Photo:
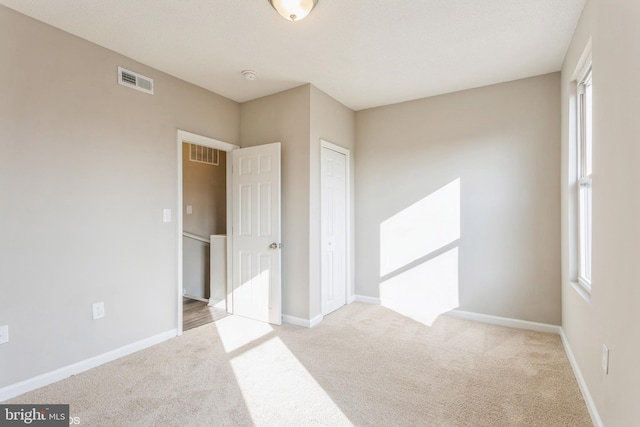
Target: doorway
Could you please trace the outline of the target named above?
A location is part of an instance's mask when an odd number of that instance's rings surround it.
[[[321,285],[321,311],[323,316],[333,312],[347,303],[347,299],[349,276],[349,213],[350,197],[349,186],[349,170],[350,154],[349,150],[321,139]]]
[[[185,300],[199,302],[201,304],[189,304],[189,308],[197,305],[199,310],[210,310],[202,302],[209,301],[218,302],[217,308],[227,311],[227,294],[229,279],[229,263],[230,257],[228,245],[214,245],[225,251],[227,268],[223,281],[224,293],[210,292],[208,268],[210,268],[211,235],[206,235],[212,230],[231,231],[231,216],[230,165],[226,161],[227,153],[240,147],[225,142],[184,131],[178,130],[177,134],[178,174],[178,205],[177,209],[178,225],[177,229],[178,239],[177,274],[177,322],[178,336],[184,331],[184,313],[185,295],[191,297]],[[206,150],[195,148],[194,157],[196,162],[205,160],[210,166],[219,168],[217,172],[223,175],[225,181],[222,188],[208,188],[212,192],[224,192],[223,201],[218,197],[213,198],[200,194],[191,194],[191,190],[185,191],[184,165],[192,156],[191,150],[193,146],[206,148]],[[207,186],[197,185],[196,193],[207,191]],[[211,205],[204,207],[205,203],[215,203],[215,215],[211,215]],[[190,276],[185,287],[185,272],[187,268]],[[199,313],[200,317],[207,317],[208,313]],[[218,314],[210,313],[213,318]],[[218,151],[216,162],[215,151]],[[195,219],[199,216],[207,217]],[[186,194],[190,200],[185,199]],[[224,161],[224,166],[219,165]],[[198,199],[198,203],[192,202]],[[185,251],[187,256],[185,263]],[[215,301],[221,297],[221,301]],[[218,166],[212,165],[217,162]]]
[[[225,254],[217,254],[212,242],[215,236],[223,238],[226,234],[226,152],[192,143],[183,142],[183,185],[183,297],[204,302],[218,303],[224,299],[225,291],[219,286],[214,289],[212,285],[212,257]]]

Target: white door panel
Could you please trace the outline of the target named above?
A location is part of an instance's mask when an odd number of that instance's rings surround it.
[[[322,313],[324,316],[346,304],[347,274],[346,266],[347,258],[347,239],[346,235],[347,207],[347,194],[346,155],[323,146],[321,158],[321,263]]]
[[[280,209],[280,143],[275,143],[235,150],[232,152],[233,160],[232,184],[233,188],[233,222],[232,237],[233,259],[232,263],[233,303],[233,314],[275,324],[281,324],[281,290]]]

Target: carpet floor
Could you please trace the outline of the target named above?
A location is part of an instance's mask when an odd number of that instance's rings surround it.
[[[429,327],[379,306],[354,303],[328,315],[317,327],[306,329],[290,325],[272,326],[233,316],[187,331],[179,337],[13,399],[5,403],[69,403],[71,415],[87,426],[501,426],[593,426],[558,336],[479,323],[443,316]]]

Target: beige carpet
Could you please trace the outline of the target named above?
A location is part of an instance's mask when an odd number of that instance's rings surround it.
[[[189,331],[180,337],[14,399],[7,403],[71,403],[71,414],[87,426],[393,426],[592,426],[589,416],[558,336],[476,323],[442,316],[429,328],[382,307],[354,303],[335,312],[314,328],[306,329],[288,325],[273,327],[233,316]]]

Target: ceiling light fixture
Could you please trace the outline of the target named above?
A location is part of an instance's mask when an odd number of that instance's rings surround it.
[[[298,21],[303,19],[313,10],[319,0],[269,0],[270,3],[275,10],[284,18],[291,21]]]

